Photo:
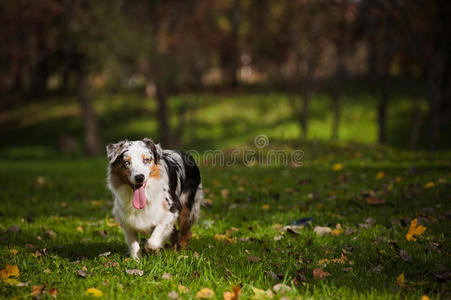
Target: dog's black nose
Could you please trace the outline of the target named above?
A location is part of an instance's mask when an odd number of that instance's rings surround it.
[[[135,178],[136,183],[141,184],[139,183],[143,183],[145,176],[142,174],[138,174],[140,175],[136,175]]]

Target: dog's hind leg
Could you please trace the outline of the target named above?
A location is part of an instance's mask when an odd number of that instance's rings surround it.
[[[178,243],[182,248],[186,249],[188,245],[190,239],[192,235],[191,231],[192,221],[191,223],[190,213],[188,209],[184,206],[181,211],[178,219],[180,231],[179,235],[179,239]]]

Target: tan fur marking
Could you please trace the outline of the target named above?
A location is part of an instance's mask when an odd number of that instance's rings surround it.
[[[167,211],[167,204],[164,200],[162,203],[162,205],[164,210]]]
[[[191,224],[189,216],[190,216],[190,211],[185,207],[183,207],[179,215],[178,219],[180,231],[180,234],[178,243],[182,248],[186,249],[191,238],[192,234],[190,230],[192,224]]]
[[[156,179],[160,178],[160,172],[159,165],[154,163],[151,167],[149,167],[150,172],[149,175],[152,178]]]

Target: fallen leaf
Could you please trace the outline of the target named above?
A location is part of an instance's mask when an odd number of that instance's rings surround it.
[[[313,274],[314,278],[320,279],[324,279],[326,277],[331,276],[331,274],[327,272],[323,272],[325,271],[321,268],[317,268],[313,270]]]
[[[238,300],[241,294],[241,288],[238,286],[233,286],[232,289],[233,290],[232,292],[228,291],[223,293],[223,299],[226,300]]]
[[[57,294],[58,294],[58,290],[57,289],[52,287],[52,289],[51,287],[48,291],[48,293],[51,297],[56,298]]]
[[[326,227],[316,226],[314,228],[314,232],[318,235],[320,236],[331,233],[332,229],[330,227]]]
[[[335,229],[331,230],[330,234],[331,233],[333,235],[337,236],[343,233],[343,229],[340,224],[337,224]]]
[[[208,288],[203,288],[196,293],[196,298],[206,299],[211,298],[214,296],[214,291]]]
[[[89,288],[85,291],[85,295],[88,296],[97,297],[101,297],[103,296],[103,292],[96,288]]]
[[[17,266],[18,265],[12,265],[6,264],[5,268],[1,270],[0,269],[1,277],[2,279],[6,279],[12,277],[18,277],[19,275],[19,270]]]
[[[14,285],[19,286],[17,285],[21,283],[16,279],[14,278],[6,278],[8,279],[4,279],[3,282],[4,283],[8,284],[9,285]]]
[[[230,243],[234,243],[235,241],[234,239],[229,237],[224,234],[215,234],[214,239],[220,241],[226,241]]]
[[[427,189],[431,188],[435,186],[435,183],[433,182],[429,182],[425,184],[424,188]]]
[[[77,231],[82,233],[84,231],[82,226],[77,226],[76,229]]]
[[[342,269],[344,273],[348,273],[352,271],[354,269],[351,267],[346,267]]]
[[[185,286],[181,285],[178,285],[178,291],[181,293],[189,293],[190,290]]]
[[[177,299],[179,296],[177,292],[173,291],[169,292],[167,296],[169,297],[167,298],[173,299]]]
[[[46,268],[43,272],[46,274],[50,274],[51,272],[52,271],[48,268]]]
[[[270,299],[274,296],[271,290],[269,289],[265,291],[265,290],[260,289],[252,287],[254,294],[251,298],[252,299],[258,300],[259,299]]]
[[[109,251],[107,252],[105,252],[98,255],[100,257],[104,256],[105,257],[110,255],[112,253]]]
[[[411,256],[407,251],[401,249],[399,252],[399,255],[402,260],[408,262],[412,261],[412,257]]]
[[[274,292],[283,294],[291,290],[291,289],[292,288],[287,285],[280,283],[278,284],[276,284],[273,288]]]
[[[260,258],[256,256],[250,255],[249,257],[248,255],[248,260],[253,263],[256,263],[262,260]]]
[[[431,300],[429,299],[431,298],[426,295],[422,295],[420,299],[421,300]]]
[[[423,235],[426,230],[426,227],[421,225],[418,226],[418,222],[417,218],[416,218],[412,220],[407,234],[406,235],[406,239],[409,241],[416,241],[419,236]]]
[[[162,276],[162,279],[166,280],[170,280],[174,277],[170,274],[165,272]]]
[[[270,209],[270,205],[266,204],[264,204],[261,206],[262,210],[266,211]]]
[[[48,230],[44,233],[46,233],[46,235],[52,238],[55,238],[56,237],[56,233],[52,230]]]
[[[372,205],[377,205],[386,204],[386,200],[380,199],[378,198],[376,194],[373,194],[365,198],[367,204]]]
[[[17,249],[11,249],[8,251],[14,255],[17,255],[18,251]]]
[[[82,270],[78,270],[77,274],[78,274],[79,277],[86,278],[87,274],[86,275],[86,271]]]
[[[125,270],[127,274],[142,276],[143,276],[144,272],[144,271],[137,269],[129,269]]]
[[[401,273],[396,279],[396,281],[399,286],[404,287],[406,284],[404,273]]]
[[[20,227],[16,225],[13,225],[7,229],[6,232],[9,233],[18,233],[20,231]]]
[[[227,198],[229,194],[229,190],[227,189],[222,189],[221,192],[221,194],[223,198]]]
[[[32,288],[32,290],[30,294],[30,296],[34,297],[39,295],[43,293],[44,291],[45,286],[43,285],[34,285]]]
[[[344,166],[342,165],[344,164],[338,163],[337,163],[333,165],[333,170],[336,171],[342,170]]]
[[[26,281],[28,282],[19,282],[15,285],[19,287],[24,287],[29,285],[31,281]]]
[[[380,180],[378,179],[383,179],[385,177],[385,173],[382,171],[381,171],[377,173],[376,178],[376,179]]]

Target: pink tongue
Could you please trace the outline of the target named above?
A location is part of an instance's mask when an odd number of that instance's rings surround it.
[[[133,200],[132,202],[134,207],[137,209],[141,209],[145,207],[146,201],[145,193],[144,192],[145,187],[144,185],[138,189],[134,191]]]

